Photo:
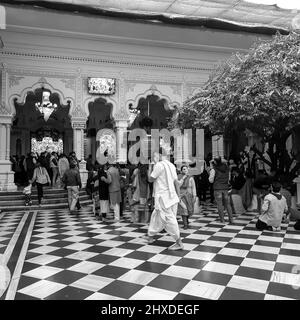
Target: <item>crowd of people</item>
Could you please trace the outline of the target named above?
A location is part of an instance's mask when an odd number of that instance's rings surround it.
[[[14,177],[14,181],[18,187],[24,187],[23,191],[25,199],[25,205],[28,206],[32,204],[31,194],[33,185],[37,188],[38,205],[41,206],[43,201],[44,193],[43,191],[45,186],[49,186],[53,188],[64,188],[68,190],[68,202],[71,211],[74,211],[75,207],[80,210],[79,195],[79,190],[82,186],[79,171],[79,163],[75,152],[71,152],[68,157],[63,153],[58,155],[56,152],[49,152],[45,151],[39,155],[34,152],[30,152],[25,158],[24,156],[20,157],[15,156],[11,157],[12,169],[15,172]]]
[[[102,165],[93,162],[91,154],[85,163],[88,174],[86,190],[93,200],[93,209],[98,218],[105,221],[110,210],[113,209],[114,221],[119,221],[122,217],[127,206],[131,212],[131,222],[149,223],[148,241],[152,243],[154,235],[164,228],[172,235],[175,241],[174,247],[176,250],[183,247],[178,236],[178,218],[182,220],[184,230],[189,228],[189,219],[196,210],[201,212],[201,205],[207,202],[207,197],[210,193],[210,202],[216,203],[220,222],[225,224],[225,217],[227,213],[229,224],[234,224],[236,216],[244,213],[248,210],[254,210],[258,211],[257,229],[262,230],[278,231],[282,222],[286,222],[290,219],[296,220],[295,229],[299,229],[300,219],[300,213],[293,204],[292,195],[294,191],[287,178],[274,170],[266,171],[259,167],[255,162],[251,161],[250,156],[241,153],[240,158],[227,160],[220,157],[213,159],[206,159],[199,174],[190,175],[191,165],[182,165],[180,169],[159,154],[154,155],[154,163],[133,165],[118,164]],[[38,204],[42,205],[43,195],[43,186],[48,185],[67,189],[70,213],[80,208],[79,197],[79,191],[82,187],[79,169],[79,162],[74,151],[67,156],[63,154],[58,155],[54,152],[50,153],[45,152],[38,156],[32,152],[26,158],[22,158],[22,174],[16,169],[17,165],[13,162],[16,183],[22,181],[24,186],[25,204],[31,206],[31,187],[36,184],[38,195]]]
[[[280,226],[278,222],[279,216],[286,222],[289,218],[300,221],[300,213],[292,204],[292,195],[294,188],[284,176],[273,170],[268,173],[253,162],[243,152],[238,160],[229,159],[228,161],[219,157],[205,161],[200,173],[196,175],[189,174],[191,166],[183,165],[180,170],[176,169],[178,185],[178,195],[179,199],[176,209],[176,216],[182,219],[184,229],[189,229],[189,219],[196,210],[201,212],[201,207],[207,200],[210,193],[210,203],[216,203],[220,222],[225,224],[225,216],[227,212],[229,224],[234,224],[235,217],[248,211],[257,211],[259,215],[257,228],[278,231]],[[149,175],[151,164],[125,165],[116,164],[102,166],[92,163],[91,156],[87,163],[87,168],[90,172],[87,187],[91,195],[96,193],[99,200],[99,210],[97,210],[97,198],[95,202],[95,214],[98,214],[100,219],[105,220],[110,208],[114,209],[114,217],[117,222],[122,217],[125,206],[128,205],[131,211],[132,222],[148,222],[152,219],[155,202],[153,181]],[[265,221],[264,227],[260,222]],[[297,221],[295,228],[299,225]],[[287,205],[283,205],[285,200]]]

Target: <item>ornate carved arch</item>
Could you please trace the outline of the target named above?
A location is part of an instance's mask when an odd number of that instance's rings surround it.
[[[101,99],[106,101],[106,105],[110,105],[112,106],[110,116],[113,121],[115,115],[117,111],[117,101],[108,96],[102,97],[103,96],[99,97],[92,96],[87,98],[86,98],[83,103],[85,113],[87,114],[87,118],[88,117],[90,112],[89,109],[89,103],[94,103],[97,99]]]
[[[148,95],[153,95],[157,96],[164,102],[164,106],[165,110],[177,110],[180,106],[180,102],[176,101],[172,101],[170,97],[166,95],[165,95],[160,91],[157,89],[155,85],[152,85],[149,89],[142,93],[137,95],[135,99],[131,99],[127,100],[125,106],[128,113],[129,113],[130,108],[137,108],[139,102],[141,98],[142,98],[146,99]]]
[[[43,82],[43,84],[39,81],[34,84],[30,87],[28,87],[24,88],[20,94],[13,94],[9,97],[8,101],[11,111],[13,118],[16,115],[15,102],[16,101],[21,104],[25,102],[28,92],[33,92],[37,89],[39,89],[42,87],[51,91],[51,93],[55,93],[58,94],[61,103],[64,104],[68,104],[70,101],[70,106],[69,115],[71,114],[74,108],[75,104],[73,97],[66,96],[65,98],[63,91],[59,89],[55,88],[50,84],[47,82]]]

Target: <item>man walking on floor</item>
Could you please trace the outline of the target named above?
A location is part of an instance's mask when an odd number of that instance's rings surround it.
[[[68,193],[68,201],[69,205],[70,213],[74,212],[79,196],[79,191],[82,186],[81,180],[79,172],[76,168],[76,166],[74,163],[70,163],[70,169],[69,169],[65,172],[63,176],[62,181],[65,185],[67,187]]]
[[[164,229],[172,236],[176,243],[168,248],[170,250],[183,250],[183,245],[180,236],[179,226],[176,218],[179,199],[178,195],[179,193],[179,188],[175,166],[162,155],[155,151],[154,156],[154,160],[155,164],[152,171],[150,166],[148,176],[149,182],[153,182],[153,194],[155,205],[151,218],[148,231],[148,242],[149,244],[154,242],[153,237]]]
[[[107,179],[103,178],[104,182],[108,183],[109,187],[109,193],[110,203],[113,208],[114,212],[114,220],[119,222],[120,218],[120,204],[122,200],[121,195],[120,178],[119,171],[116,167],[116,164],[112,164],[108,170],[107,173]]]

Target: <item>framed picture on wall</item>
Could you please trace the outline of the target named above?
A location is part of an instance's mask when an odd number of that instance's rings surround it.
[[[114,94],[116,89],[116,79],[112,78],[103,78],[89,77],[88,80],[88,91],[90,94],[94,94],[109,95]]]

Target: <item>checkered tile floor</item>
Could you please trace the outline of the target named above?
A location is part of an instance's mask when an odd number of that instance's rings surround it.
[[[121,222],[101,222],[96,220],[88,206],[76,215],[70,215],[64,210],[38,212],[14,299],[52,299],[57,300],[70,299],[75,300],[94,299],[98,300],[145,299],[165,300],[190,299],[300,299],[300,243],[300,233],[294,230],[292,221],[289,225],[283,225],[281,232],[257,231],[255,227],[256,218],[254,212],[237,217],[235,225],[217,223],[218,214],[215,207],[209,204],[202,207],[201,214],[195,215],[190,219],[190,229],[181,231],[184,247],[183,251],[170,251],[166,248],[174,242],[167,233],[160,233],[153,245],[148,245],[141,237],[147,233],[147,225],[130,223],[130,215],[128,211]],[[1,218],[0,241],[0,252],[3,252],[23,213],[7,213]]]

